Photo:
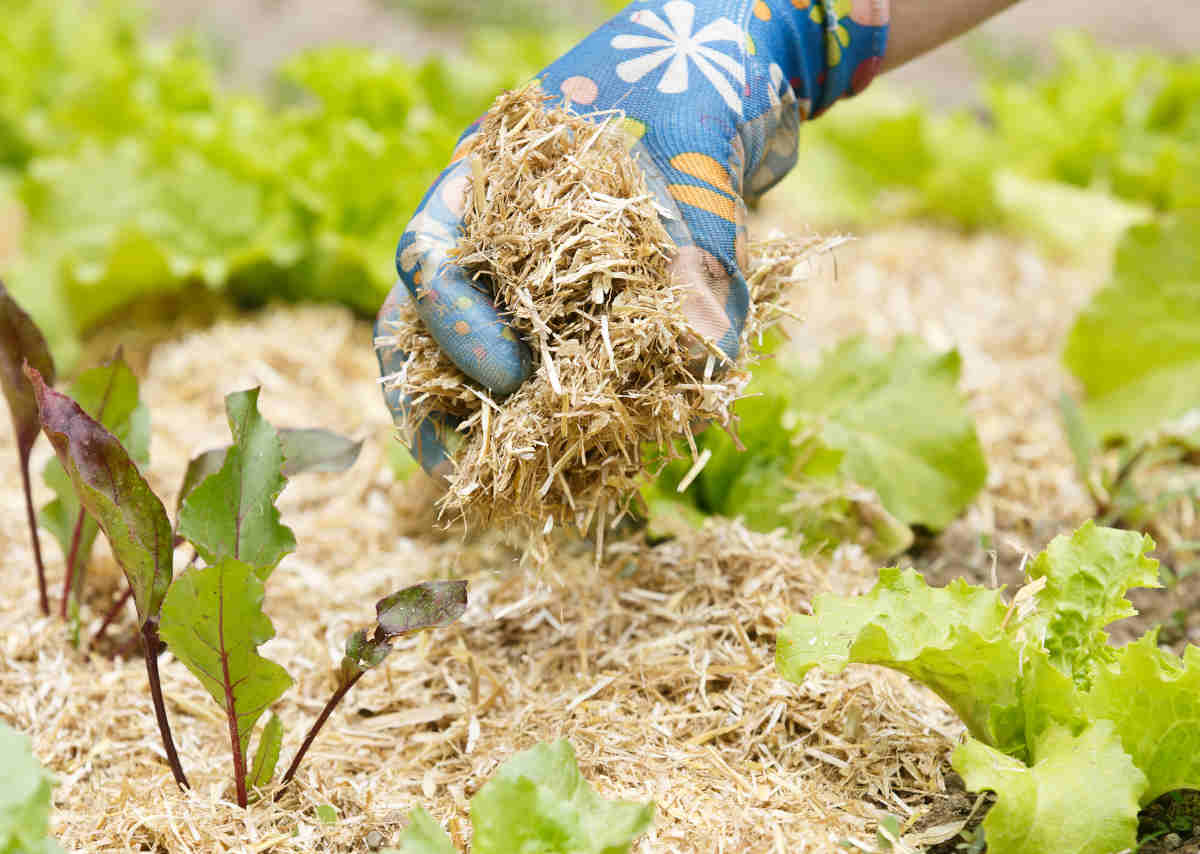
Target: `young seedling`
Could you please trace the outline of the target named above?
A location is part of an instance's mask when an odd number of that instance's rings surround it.
[[[356,461],[362,446],[362,440],[356,441],[327,430],[315,428],[294,429],[286,428],[277,431],[284,456],[282,472],[285,477],[311,472],[338,473],[348,470]],[[179,520],[184,501],[201,482],[220,471],[225,464],[229,446],[207,450],[191,459],[186,469],[177,500],[176,516]],[[113,604],[93,638],[93,644],[102,636],[130,597],[132,591],[128,590]],[[183,539],[177,535],[177,546]]]
[[[262,609],[264,586],[257,567],[233,557],[224,557],[207,566],[182,572],[169,589],[162,608],[162,636],[172,653],[198,678],[226,715],[232,753],[237,803],[244,808],[248,802],[247,748],[258,719],[293,683],[284,667],[259,655],[256,648],[274,636],[274,628]],[[249,785],[259,784],[259,776],[270,777],[266,767],[270,753],[277,755],[281,728],[277,723],[270,732],[263,732]]]
[[[108,363],[81,373],[69,388],[68,396],[118,440],[138,466],[143,467],[149,463],[150,424],[148,409],[140,399],[137,379],[119,351]],[[70,478],[56,457],[48,462],[43,472],[44,482],[56,493],[56,498],[42,507],[39,520],[58,540],[64,556],[65,568],[60,614],[64,619],[77,617],[88,564],[99,528],[79,501]]]
[[[104,532],[130,586],[137,613],[153,704],[168,761],[177,783],[186,789],[189,785],[176,753],[165,709],[157,665],[159,648],[158,625],[160,608],[172,579],[173,535],[166,511],[116,437],[81,409],[72,399],[49,388],[38,370],[26,364],[25,371],[34,388],[40,423],[71,481],[81,504]]]
[[[281,785],[286,786],[294,776],[304,756],[322,727],[338,704],[361,677],[384,660],[392,649],[391,642],[397,637],[426,629],[445,626],[454,622],[464,613],[467,603],[467,581],[436,581],[422,583],[406,588],[379,601],[376,605],[376,625],[370,634],[365,630],[358,630],[347,640],[344,657],[336,673],[337,683],[335,690],[310,729],[282,779]]]
[[[180,787],[189,786],[171,739],[157,668],[160,638],[197,677],[225,712],[230,739],[237,802],[245,808],[251,791],[269,784],[279,757],[283,733],[281,721],[273,715],[263,729],[253,763],[247,763],[248,747],[259,719],[293,682],[285,669],[258,654],[258,647],[274,635],[274,628],[262,608],[265,580],[296,543],[292,531],[282,524],[275,503],[290,472],[343,470],[355,461],[360,445],[322,430],[294,430],[281,437],[257,410],[258,389],[228,394],[226,404],[233,445],[202,454],[187,467],[176,527],[172,527],[162,503],[149,487],[122,441],[69,396],[50,389],[36,368],[25,366],[40,424],[55,449],[64,486],[52,514],[60,522],[76,518],[67,554],[71,566],[91,519],[104,532],[126,576],[136,608],[154,706],[169,763]],[[306,736],[284,779],[290,781],[309,747],[336,706],[363,673],[383,660],[398,635],[453,622],[466,606],[466,582],[433,582],[402,590],[377,604],[377,623],[372,633],[358,632],[349,641],[334,694]],[[128,368],[119,361],[82,378],[76,388],[98,414],[112,414],[114,427],[145,454],[145,421]],[[198,565],[173,579],[173,549],[180,540],[191,543]]]
[[[29,456],[41,427],[38,418],[38,408],[32,387],[22,372],[22,366],[27,363],[50,383],[54,382],[55,367],[46,342],[37,326],[13,299],[0,281],[0,385],[7,400],[13,424],[39,588],[39,602],[43,615],[50,615],[44,568],[33,505],[29,473]]]
[[[635,840],[650,827],[653,817],[653,803],[607,800],[596,793],[579,770],[573,748],[565,739],[549,743],[540,743],[507,759],[470,800],[471,854],[508,854],[519,851],[543,854],[628,854]],[[397,849],[388,849],[382,854],[459,854],[450,837],[426,811],[419,807],[410,813],[410,824],[401,835]]]
[[[258,647],[276,634],[262,607],[265,582],[282,558],[295,547],[295,536],[281,521],[274,503],[286,483],[286,473],[304,470],[339,470],[353,461],[358,446],[332,434],[313,430],[278,433],[257,411],[258,389],[227,395],[226,404],[233,445],[202,454],[190,463],[184,481],[177,530],[196,550],[201,565],[183,572],[170,587],[162,607],[162,636],[175,656],[194,673],[225,713],[229,734],[237,804],[247,806],[251,792],[270,783],[279,755],[283,732],[281,722],[273,715],[263,730],[252,764],[247,759],[249,744],[259,719],[293,682],[282,666],[259,655]],[[434,582],[405,590],[377,604],[377,625],[369,638],[364,631],[352,637],[338,675],[338,688],[306,736],[283,780],[288,783],[329,715],[361,675],[386,657],[392,639],[400,634],[449,623],[462,614],[466,601],[466,582]]]

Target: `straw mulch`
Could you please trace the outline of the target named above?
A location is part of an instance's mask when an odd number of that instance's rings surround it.
[[[643,448],[650,445],[674,457],[673,440],[685,439],[695,462],[699,459],[692,430],[702,424],[734,429],[731,407],[748,382],[753,343],[782,315],[779,303],[785,289],[804,275],[806,260],[837,243],[816,238],[793,242],[780,239],[751,248],[748,275],[752,307],[743,332],[740,358],[735,365],[695,325],[696,304],[714,298],[672,275],[672,262],[678,253],[660,218],[678,216],[659,207],[619,125],[619,112],[596,124],[552,103],[535,84],[499,97],[466,147],[473,177],[464,189],[463,232],[455,248],[456,261],[510,312],[512,329],[531,345],[534,375],[510,396],[499,401],[461,373],[427,333],[410,303],[395,328],[381,330],[381,337],[409,355],[404,367],[387,380],[410,399],[403,428],[408,433],[433,412],[459,420],[448,488],[438,504],[446,518],[512,529],[538,564],[550,559],[545,539],[555,525],[597,534],[597,544],[628,510],[647,474]]]
[[[232,804],[227,742],[216,707],[186,670],[166,654],[162,667],[176,736],[195,789],[179,793],[160,755],[141,662],[77,653],[66,644],[60,624],[39,617],[20,493],[0,492],[0,596],[0,717],[32,735],[36,753],[59,777],[52,822],[66,848],[86,851],[249,852],[365,851],[368,841],[392,842],[412,805],[423,804],[464,847],[469,837],[467,801],[503,759],[537,741],[563,736],[574,742],[584,774],[604,796],[656,800],[657,821],[636,852],[836,852],[844,838],[869,846],[879,817],[892,812],[912,829],[938,822],[948,800],[946,754],[959,730],[948,710],[924,690],[888,671],[853,667],[837,678],[814,674],[798,687],[773,674],[773,640],[782,620],[824,589],[862,590],[872,582],[874,566],[853,547],[820,559],[802,558],[792,542],[725,523],[651,549],[632,541],[611,542],[598,570],[589,549],[574,545],[542,573],[519,568],[516,554],[489,535],[465,539],[434,530],[433,493],[424,477],[397,484],[385,459],[392,428],[379,396],[368,327],[331,308],[272,309],[158,346],[150,359],[144,391],[154,414],[151,479],[170,507],[187,455],[227,440],[221,395],[260,382],[265,414],[279,426],[325,426],[367,439],[360,462],[346,474],[297,477],[285,490],[280,506],[300,545],[269,581],[266,605],[279,633],[263,652],[291,668],[298,682],[276,709],[286,725],[284,763],[331,688],[330,673],[345,637],[369,618],[376,598],[417,579],[451,575],[471,579],[471,607],[461,625],[405,642],[380,670],[363,679],[324,731],[289,795],[243,812]],[[806,356],[851,330],[886,336],[910,330],[963,348],[966,378],[994,474],[984,495],[933,553],[945,563],[972,567],[980,533],[991,535],[1002,561],[1062,530],[1044,520],[1069,519],[1081,503],[1065,470],[1069,456],[1053,425],[1051,404],[1064,379],[1055,359],[1068,307],[1078,303],[1102,275],[1053,267],[1009,241],[906,228],[839,248],[827,279],[804,289],[806,323],[792,329],[794,350]],[[93,628],[118,583],[112,561],[98,552],[85,628]],[[0,474],[17,482],[9,431],[0,432]],[[44,538],[52,583],[61,582],[59,551]],[[323,825],[315,811],[323,803],[337,808],[338,822]],[[127,638],[133,621],[127,614],[115,634]],[[49,453],[40,442],[35,465]]]

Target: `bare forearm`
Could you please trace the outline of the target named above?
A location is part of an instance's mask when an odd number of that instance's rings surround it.
[[[1019,0],[891,0],[891,19],[889,41],[883,64],[884,71],[894,68],[932,49],[972,28],[993,15],[1015,4]]]

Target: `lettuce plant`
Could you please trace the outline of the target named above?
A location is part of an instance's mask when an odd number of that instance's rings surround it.
[[[0,767],[4,767],[4,774],[0,778],[0,854],[62,854],[63,850],[48,834],[48,823],[53,779],[38,763],[31,750],[28,738],[0,720]]]
[[[561,740],[548,744],[544,743],[510,757],[471,799],[472,854],[508,854],[512,852],[539,852],[543,854],[627,854],[636,838],[651,825],[654,805],[622,801],[607,801],[597,795],[578,770],[573,749],[568,741]],[[456,854],[457,850],[446,832],[421,808],[415,809],[398,847],[387,854]]]
[[[1135,848],[1138,810],[1168,790],[1200,787],[1200,648],[1189,646],[1181,658],[1157,647],[1154,632],[1119,650],[1108,645],[1107,625],[1136,613],[1124,594],[1130,587],[1157,586],[1158,564],[1147,556],[1155,544],[1141,533],[1099,527],[1089,522],[1070,536],[1058,536],[1027,568],[1027,584],[1008,602],[1000,591],[976,587],[959,580],[942,589],[929,587],[915,570],[883,569],[874,590],[862,597],[818,596],[811,616],[792,615],[778,638],[776,665],[783,677],[799,682],[815,666],[836,673],[853,661],[898,669],[932,689],[961,717],[968,734],[950,760],[972,790],[994,790],[998,799],[983,825],[992,854],[1049,854],[1064,851],[1099,854]]]
[[[803,534],[814,545],[860,540],[872,553],[883,558],[905,550],[913,541],[912,526],[939,531],[960,514],[982,488],[988,471],[975,427],[958,387],[962,363],[957,351],[933,353],[919,338],[903,336],[886,352],[862,336],[843,340],[813,366],[763,364],[737,407],[739,443],[721,430],[706,430],[697,443],[711,458],[684,493],[684,500],[702,512],[744,517],[751,526],[763,531],[782,526]],[[647,497],[658,511],[666,510],[663,499],[675,493],[691,462],[673,462]]]

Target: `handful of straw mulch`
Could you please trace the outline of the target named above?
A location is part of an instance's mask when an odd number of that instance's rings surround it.
[[[752,307],[743,332],[741,358],[734,365],[692,328],[683,312],[685,289],[668,271],[676,248],[659,219],[661,211],[631,155],[617,114],[602,124],[590,122],[564,108],[547,108],[548,98],[534,85],[499,97],[482,123],[470,149],[473,176],[455,259],[511,313],[510,323],[533,350],[534,374],[513,395],[499,400],[462,374],[431,338],[411,306],[394,331],[394,342],[410,356],[401,370],[383,381],[409,396],[408,431],[433,411],[458,416],[464,440],[455,452],[447,489],[439,502],[440,514],[472,523],[502,525],[529,537],[527,554],[544,561],[546,539],[555,525],[595,530],[599,554],[606,525],[616,525],[647,480],[644,448],[655,445],[666,459],[674,454],[674,439],[685,439],[698,471],[706,460],[698,454],[693,432],[711,423],[733,431],[732,406],[750,378],[745,370],[751,341],[784,313],[777,304],[786,284],[800,277],[799,262],[835,243],[811,239],[801,244],[778,240],[752,246],[749,281]]]

